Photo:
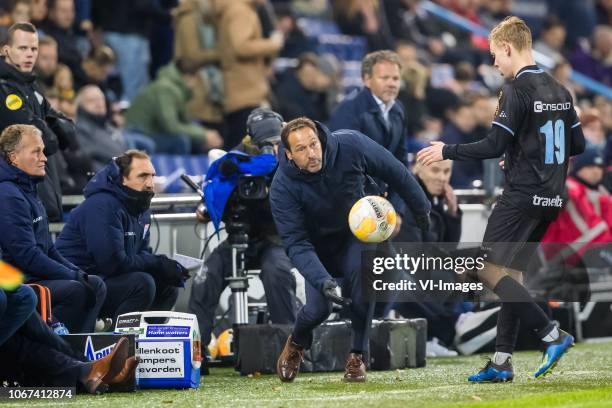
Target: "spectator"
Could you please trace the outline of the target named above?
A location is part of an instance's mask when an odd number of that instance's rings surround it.
[[[557,1],[548,1],[549,14],[558,16],[566,24],[567,36],[566,43],[573,47],[580,39],[590,36],[597,24],[597,18],[593,1],[555,0]],[[528,9],[532,7],[532,1],[521,0],[528,4],[524,4]],[[512,0],[515,2],[518,0]]]
[[[317,40],[306,36],[302,29],[298,26],[296,16],[289,5],[276,4],[275,8],[277,19],[277,28],[283,35],[285,39],[284,45],[278,57],[287,58],[297,58],[302,54],[306,52],[316,52]]]
[[[327,109],[328,106],[326,90],[331,86],[331,78],[321,70],[319,58],[314,53],[307,53],[300,56],[297,67],[283,74],[276,89],[276,96],[278,100],[279,112],[286,120],[291,120],[303,116],[311,118],[318,121],[326,121],[329,116]]]
[[[80,157],[79,146],[77,141],[75,132],[74,140],[71,144],[71,147],[63,150],[52,156],[56,163],[60,189],[62,195],[82,194],[83,178],[86,182],[86,176],[87,172],[91,171],[91,166],[87,164],[88,158]],[[61,98],[58,91],[54,88],[51,88],[44,94],[52,109],[63,114],[66,112],[74,113],[71,109],[72,102]],[[74,177],[76,176],[81,179],[77,182]],[[70,118],[73,120],[74,116]]]
[[[349,35],[364,36],[367,38],[369,51],[374,51],[384,49],[391,49],[395,46],[393,36],[387,22],[384,10],[377,0],[334,0],[332,3],[333,16],[342,33]]]
[[[216,36],[214,22],[214,13],[209,0],[187,0],[182,2],[176,10],[174,23],[175,29],[174,59],[191,58],[200,69],[196,84],[192,89],[193,95],[187,106],[188,116],[198,121],[204,125],[220,132],[223,128],[223,81],[221,71],[218,66],[219,58],[219,53],[216,47]]]
[[[59,96],[60,100],[73,100],[75,96],[73,75],[70,69],[67,65],[62,64],[58,64],[53,81],[53,87],[57,92]]]
[[[472,107],[474,117],[476,124],[474,131],[478,139],[485,138],[491,126],[491,123],[494,119],[497,100],[484,93],[477,93],[469,96],[469,102]]]
[[[154,195],[153,186],[155,171],[148,155],[137,150],[129,150],[112,161],[92,178],[84,190],[85,201],[73,210],[70,218],[57,239],[58,250],[67,258],[83,269],[104,279],[108,292],[101,314],[115,318],[122,313],[152,310],[171,310],[178,296],[178,287],[183,285],[187,272],[180,264],[164,255],[152,255],[149,245],[151,219],[150,202]]]
[[[74,0],[51,0],[48,2],[49,8],[48,19],[41,24],[41,29],[45,34],[54,38],[58,44],[58,56],[59,62],[67,65],[73,73],[79,72],[80,75],[82,57],[78,45],[77,37],[73,31],[73,26],[75,17]]]
[[[426,89],[429,76],[427,68],[420,63],[417,58],[417,49],[413,44],[402,41],[398,41],[396,51],[400,59],[402,66],[401,75],[402,85],[398,95],[398,99],[403,105],[411,108],[406,111],[406,124],[409,135],[413,135],[419,130],[423,128],[423,122],[428,112],[426,101]]]
[[[111,88],[107,82],[110,75],[115,67],[115,56],[111,48],[103,45],[92,48],[86,58],[83,59],[81,66],[83,77],[75,76],[74,81],[74,87],[77,91],[87,84],[95,85],[101,88],[107,98],[112,102],[118,101],[119,98],[116,90]]]
[[[83,146],[83,151],[92,158],[94,171],[100,171],[114,157],[120,156],[127,148],[126,143],[120,130],[113,126],[108,119],[106,100],[100,88],[94,85],[85,85],[79,92],[77,96],[77,137],[80,145]]]
[[[421,52],[421,57],[428,62],[435,61],[442,57],[447,51],[450,46],[457,44],[469,44],[470,39],[469,35],[446,24],[443,21],[428,13],[423,13],[419,5],[420,0],[387,0],[381,3],[385,10],[391,32],[396,39],[416,44]]]
[[[54,86],[53,85],[55,74],[58,68],[58,44],[51,36],[45,36],[39,39],[39,47],[38,58],[36,62],[35,70],[37,75],[37,83],[40,88],[45,91]]]
[[[606,134],[604,128],[602,119],[597,109],[589,109],[582,112],[580,116],[580,120],[587,146],[588,147],[593,147],[603,152],[606,146]]]
[[[565,86],[572,96],[573,101],[576,105],[577,101],[578,103],[577,94],[583,95],[584,89],[579,85],[570,79],[573,70],[571,66],[567,60],[563,59],[558,63],[554,67],[551,73],[554,78],[560,83]]]
[[[151,62],[149,35],[153,21],[157,18],[168,18],[168,13],[159,6],[159,2],[155,0],[126,1],[122,0],[92,0],[91,16],[94,27],[102,31],[104,35],[104,40],[112,49],[116,55],[118,68],[121,79],[123,91],[122,100],[131,101],[149,81],[149,66]]]
[[[76,136],[74,132],[74,125],[61,114],[53,109],[35,86],[35,76],[31,74],[37,60],[38,50],[38,35],[35,27],[28,23],[14,24],[8,31],[9,39],[8,43],[1,48],[5,59],[0,59],[0,77],[3,81],[4,86],[0,89],[0,100],[6,101],[8,97],[12,103],[5,103],[0,105],[0,130],[13,123],[32,124],[38,127],[42,132],[45,149],[45,154],[48,158],[45,171],[45,180],[38,185],[38,194],[45,207],[46,212],[51,222],[61,221],[62,217],[61,190],[60,180],[61,154],[60,149],[76,149]]]
[[[188,121],[186,112],[187,104],[192,96],[191,88],[195,86],[198,76],[198,66],[189,59],[183,58],[166,66],[159,71],[157,79],[146,87],[133,101],[126,115],[127,122],[126,126],[130,131],[143,134],[153,139],[156,144],[156,151],[161,152],[179,154],[191,154],[192,144],[199,150],[201,145],[208,148],[216,148],[222,146],[222,140],[217,131],[206,129],[200,125]]]
[[[431,204],[430,218],[431,222],[429,230],[424,232],[416,224],[414,215],[409,209],[406,211],[404,223],[401,231],[397,238],[398,242],[418,242],[451,243],[459,242],[461,236],[462,218],[462,212],[458,205],[458,201],[449,182],[451,178],[453,165],[452,161],[446,160],[429,166],[415,165],[413,171],[417,180],[423,189]],[[456,356],[456,352],[447,349],[454,341],[457,316],[454,312],[454,305],[450,303],[434,302],[404,302],[395,304],[395,309],[405,318],[426,318],[428,322],[427,337],[428,337],[427,348],[428,356],[440,357],[445,356]]]
[[[46,286],[50,289],[54,315],[73,332],[92,332],[107,289],[101,279],[96,276],[89,276],[60,255],[53,243],[49,232],[47,215],[36,195],[35,185],[44,177],[46,158],[40,130],[31,125],[11,125],[4,130],[0,136],[0,151],[3,157],[0,161],[0,223],[3,233],[0,237],[0,247],[3,260],[15,266],[24,272],[30,282],[36,282]]]
[[[8,10],[11,18],[11,24],[20,23],[29,23],[31,20],[31,0],[16,0],[9,4],[11,5]]]
[[[228,149],[238,145],[246,133],[245,124],[251,111],[261,105],[265,101],[269,91],[265,58],[275,56],[283,46],[282,34],[276,33],[270,38],[264,38],[262,34],[262,27],[254,6],[263,0],[217,0],[218,49],[220,56],[224,88],[224,118],[226,125],[225,141],[224,145]]]
[[[589,248],[589,244],[598,243],[608,243],[612,241],[612,198],[609,193],[600,191],[599,186],[604,176],[604,159],[601,152],[595,148],[587,148],[584,153],[576,156],[572,163],[571,171],[566,181],[568,197],[568,202],[557,218],[549,227],[541,242],[572,244],[572,249],[581,254]]]
[[[441,134],[440,140],[446,144],[469,143],[479,140],[474,132],[477,124],[472,105],[466,101],[460,101],[459,104],[450,109],[447,115],[448,121]],[[457,162],[454,166],[454,171],[450,183],[455,188],[474,188],[474,181],[478,180],[483,181],[483,165],[481,161],[474,161],[470,162]]]
[[[453,170],[453,161],[446,160],[427,166],[415,164],[413,172],[428,198],[432,207],[430,215],[431,221],[429,231],[422,232],[415,222],[414,215],[410,212],[406,212],[407,216],[405,226],[400,234],[404,242],[427,242],[450,243],[459,242],[461,234],[462,218],[462,212],[458,205],[458,201],[450,182]]]
[[[48,10],[47,4],[47,0],[32,0],[31,5],[31,22],[36,26],[40,26],[41,23],[47,18]]]
[[[598,0],[596,6],[597,18],[598,24],[605,25],[612,25],[612,0]]]
[[[555,16],[550,16],[544,23],[539,39],[533,44],[533,49],[553,59],[554,64],[558,64],[564,60],[564,47],[566,36],[566,31],[565,24]]]
[[[588,76],[609,86],[612,86],[612,66],[610,62],[612,59],[612,27],[600,25],[596,27],[592,35],[592,44],[590,48],[584,45],[573,54],[570,59],[571,64],[574,69]]]
[[[340,103],[332,114],[329,124],[330,130],[347,129],[356,130],[364,134],[388,150],[407,168],[406,140],[407,136],[404,108],[400,102],[396,100],[399,92],[400,82],[401,63],[398,55],[391,51],[376,51],[365,56],[362,62],[361,71],[364,87],[351,93]],[[389,190],[389,198],[398,215],[394,235],[399,232],[406,204],[395,191]],[[380,180],[376,180],[380,191],[369,192],[375,194],[387,192],[387,185]]]

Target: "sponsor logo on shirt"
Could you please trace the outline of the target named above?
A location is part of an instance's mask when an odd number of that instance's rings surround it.
[[[563,200],[558,194],[557,196],[553,198],[545,197],[541,197],[537,195],[534,195],[533,198],[532,204],[536,206],[545,207],[555,207],[562,208],[563,206]]]
[[[136,233],[132,231],[128,231],[124,233],[124,236],[135,236],[136,234]]]
[[[35,224],[41,221],[42,221],[43,217],[44,216],[40,216],[34,219],[33,220],[33,224]]]
[[[567,110],[571,109],[571,102],[557,103],[544,103],[540,101],[534,101],[534,112],[538,113],[548,111],[560,111]]]

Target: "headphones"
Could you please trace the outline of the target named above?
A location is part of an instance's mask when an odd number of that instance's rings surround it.
[[[247,119],[246,127],[246,131],[248,135],[253,136],[253,123],[259,122],[266,119],[276,119],[282,124],[284,121],[283,117],[278,113],[268,109],[256,108],[249,115]]]

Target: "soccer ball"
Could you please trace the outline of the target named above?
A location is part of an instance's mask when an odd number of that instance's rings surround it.
[[[383,197],[377,196],[367,196],[358,200],[353,206],[350,211],[348,219],[350,228],[353,234],[362,242],[375,243],[379,243],[386,240],[390,237],[394,230],[396,222],[396,213],[391,203]]]

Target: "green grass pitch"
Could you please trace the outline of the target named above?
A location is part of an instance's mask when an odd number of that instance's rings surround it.
[[[520,352],[514,356],[515,378],[514,383],[496,384],[468,384],[465,378],[484,364],[483,356],[462,357],[441,359],[429,359],[426,368],[368,373],[368,382],[364,384],[346,384],[341,382],[342,373],[300,374],[294,383],[284,385],[273,375],[243,377],[229,368],[212,369],[212,375],[203,377],[199,390],[166,391],[154,390],[93,396],[78,395],[72,402],[29,401],[19,406],[74,406],[111,408],[152,407],[317,407],[465,407],[574,407],[578,408],[601,407],[612,407],[612,342],[589,344],[578,344],[561,361],[553,373],[543,379],[533,380],[533,375],[540,361],[541,354],[536,352]],[[0,406],[18,406],[15,404],[0,404]]]

